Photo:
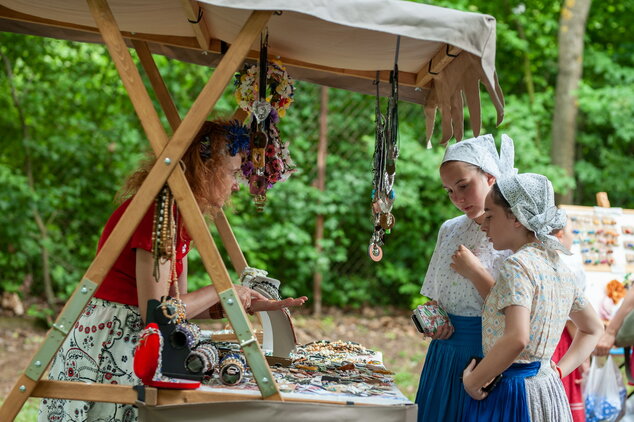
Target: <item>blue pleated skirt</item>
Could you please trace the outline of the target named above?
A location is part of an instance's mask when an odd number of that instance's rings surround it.
[[[482,357],[482,330],[481,317],[468,317],[449,314],[450,319],[454,327],[454,334],[448,340],[432,340],[428,349],[420,380],[416,401],[418,408],[418,422],[444,422],[461,421],[465,401],[468,396],[464,390],[461,378],[463,371],[471,357],[475,356]]]
[[[509,421],[518,422],[529,422],[531,421],[525,384],[525,379],[529,377],[534,377],[539,371],[541,365],[540,361],[528,363],[516,363],[511,365],[503,374],[502,378],[499,383],[489,394],[484,400],[475,400],[468,396],[465,404],[463,422],[476,422],[480,421],[495,422],[505,422]]]

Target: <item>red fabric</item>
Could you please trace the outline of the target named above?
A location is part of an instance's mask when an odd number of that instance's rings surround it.
[[[146,386],[152,379],[158,366],[158,361],[160,354],[160,346],[161,348],[160,335],[158,332],[159,326],[155,323],[151,323],[146,326],[146,330],[153,329],[157,331],[156,333],[146,335],[146,338],[141,338],[135,350],[133,366],[134,372],[142,381]]]
[[[106,300],[133,306],[138,306],[138,299],[136,281],[136,247],[151,252],[152,248],[152,238],[154,203],[152,203],[125,247],[93,296]],[[99,252],[132,200],[128,199],[114,211],[104,228],[98,245]],[[182,260],[190,250],[190,239],[184,227],[180,230],[181,235],[177,236],[176,255],[176,270],[178,275],[182,274],[183,266]]]
[[[585,412],[583,396],[582,397],[581,380],[582,376],[578,367],[570,374],[562,379],[563,386],[570,405],[573,419],[574,422],[585,422]],[[562,358],[569,348],[572,342],[572,338],[567,328],[564,328],[561,338],[553,355],[552,359],[556,364]]]

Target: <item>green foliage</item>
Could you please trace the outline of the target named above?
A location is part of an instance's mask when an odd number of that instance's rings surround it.
[[[3,198],[0,202],[0,289],[43,295],[43,251],[48,251],[54,293],[62,300],[69,295],[92,260],[100,231],[114,207],[112,196],[149,147],[105,47],[0,32],[0,110],[0,146],[0,182]],[[280,125],[283,139],[291,142],[291,152],[299,170],[288,180],[271,189],[264,213],[256,214],[247,188],[237,193],[226,213],[250,265],[266,269],[271,275],[284,281],[283,295],[311,295],[314,271],[321,271],[324,304],[358,307],[364,303],[408,307],[426,300],[418,294],[436,239],[441,222],[458,214],[439,184],[437,170],[443,152],[441,148],[426,149],[423,141],[424,129],[421,107],[400,103],[400,157],[397,163],[395,229],[386,238],[383,261],[373,264],[366,255],[372,228],[370,219],[371,163],[374,141],[374,98],[336,89],[329,90],[326,192],[315,189],[317,144],[319,136],[320,86],[298,82],[295,103]],[[484,132],[507,133],[516,141],[516,166],[521,170],[546,174],[560,193],[574,186],[576,204],[593,205],[595,191],[608,191],[613,205],[634,208],[633,126],[634,70],[631,35],[633,0],[593,2],[586,31],[583,80],[579,92],[579,119],[574,178],[566,177],[561,169],[550,165],[551,130],[557,67],[557,37],[561,2],[533,1],[529,2],[450,0],[425,3],[494,15],[497,20],[497,69],[506,98],[505,121],[495,129],[495,112],[486,94],[482,95]],[[213,70],[154,57],[183,117]],[[195,250],[189,256],[190,289],[210,283]],[[228,116],[236,106],[229,86],[214,113]],[[316,215],[324,215],[324,233],[319,254],[315,249]],[[229,262],[225,261],[233,278],[237,277]]]

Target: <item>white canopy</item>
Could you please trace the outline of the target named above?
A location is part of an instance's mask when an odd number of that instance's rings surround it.
[[[373,81],[380,70],[381,95],[389,95],[389,71],[394,67],[397,39],[400,35],[398,58],[400,99],[424,105],[428,121],[428,135],[431,137],[432,121],[436,108],[440,108],[443,119],[443,142],[453,135],[458,139],[462,138],[463,115],[463,97],[467,100],[475,135],[479,134],[480,118],[479,81],[485,85],[497,110],[499,124],[503,115],[503,99],[495,71],[495,19],[491,16],[396,0],[199,0],[109,0],[108,3],[125,38],[147,41],[152,52],[180,60],[213,67],[235,38],[252,10],[278,10],[268,24],[269,54],[280,58],[293,78],[339,88],[371,94],[377,92]],[[0,30],[88,42],[102,42],[86,2],[82,0],[0,0]],[[256,60],[259,48],[256,42],[249,57]]]

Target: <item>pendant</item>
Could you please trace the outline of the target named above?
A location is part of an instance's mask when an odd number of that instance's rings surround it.
[[[271,104],[264,100],[259,100],[254,103],[253,108],[253,113],[256,118],[257,122],[260,123],[264,121],[269,115],[271,111]]]
[[[368,253],[370,257],[374,262],[378,262],[382,259],[383,255],[382,248],[375,243],[371,243],[368,249]]]

